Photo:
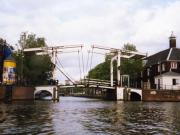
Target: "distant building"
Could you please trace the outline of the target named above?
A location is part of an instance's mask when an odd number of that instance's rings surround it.
[[[167,49],[150,56],[145,59],[145,65],[144,69],[141,74],[141,88],[146,89],[176,89],[180,90],[180,48],[176,48],[176,38],[172,33],[170,37],[169,38],[169,48]]]

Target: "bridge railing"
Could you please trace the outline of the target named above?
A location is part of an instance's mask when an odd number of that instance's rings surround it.
[[[95,79],[84,79],[81,81],[85,83],[85,85],[97,85],[100,86],[98,85],[105,86],[110,86],[111,84],[109,80],[105,80]],[[114,82],[114,87],[115,85],[115,80]]]

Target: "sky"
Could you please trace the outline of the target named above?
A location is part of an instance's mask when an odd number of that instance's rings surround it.
[[[37,0],[0,0],[0,38],[6,39],[9,44],[14,45],[18,43],[19,37],[22,32],[27,32],[36,34],[39,37],[45,37],[48,46],[68,45],[83,44],[84,46],[83,52],[85,67],[87,62],[87,51],[92,44],[116,48],[121,48],[126,43],[133,43],[140,52],[144,52],[150,55],[157,52],[169,48],[169,43],[168,38],[173,30],[177,38],[177,46],[180,47],[179,43],[180,39],[180,0]],[[80,76],[78,56],[76,52],[71,54],[59,54],[58,56],[66,72],[68,72],[76,81]],[[92,67],[104,60],[104,56],[95,54],[93,56]],[[60,73],[57,73],[57,77],[61,82],[65,79]],[[80,63],[81,67],[82,67],[82,60]],[[83,67],[81,69],[81,74],[83,71]],[[84,70],[89,70],[86,67]]]

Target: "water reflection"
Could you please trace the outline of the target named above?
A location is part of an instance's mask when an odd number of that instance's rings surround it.
[[[179,124],[180,126],[179,114],[180,110],[176,108],[178,107],[179,103],[155,103],[131,102],[118,102],[112,106],[108,108],[97,109],[91,110],[88,114],[87,112],[87,118],[90,118],[82,123],[88,128],[86,129],[93,131],[94,133],[127,134],[176,134],[180,134],[180,129]]]
[[[179,117],[180,108],[179,107],[180,103],[176,102],[119,102],[104,101],[93,99],[82,98],[66,97],[61,97],[60,103],[55,103],[48,101],[22,102],[18,102],[6,105],[7,110],[8,114],[5,121],[1,122],[0,127],[0,132],[4,134],[8,134],[12,133],[17,134],[42,134],[81,135],[88,134],[86,135],[103,134],[118,134],[116,135],[122,134],[126,135],[128,134],[132,135],[141,134],[146,134],[150,135],[159,134],[180,134],[180,115]]]
[[[43,133],[54,133],[52,122],[51,114],[48,110],[50,109],[49,103],[41,104],[37,103],[39,102],[15,102],[11,104],[6,104],[7,110],[6,109],[7,113],[6,120],[0,124],[0,132],[6,134],[25,134],[32,133],[30,134]]]
[[[1,105],[0,106],[0,122],[6,121],[5,120],[7,116],[7,110],[5,105],[3,104]]]

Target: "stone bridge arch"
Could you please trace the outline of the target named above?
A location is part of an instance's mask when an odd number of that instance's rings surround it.
[[[130,95],[129,100],[132,101],[142,101],[142,90],[140,89],[131,88],[129,92],[130,92]]]
[[[57,86],[53,85],[54,86],[36,86],[35,88],[34,95],[34,99],[36,94],[42,92],[40,91],[45,91],[49,92],[52,96],[52,100],[59,100],[59,94],[58,93]]]

